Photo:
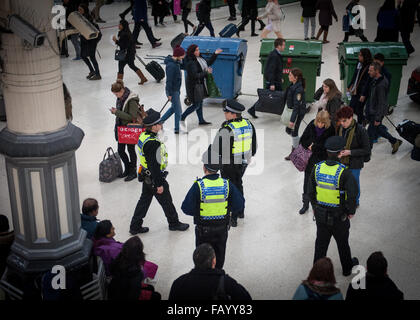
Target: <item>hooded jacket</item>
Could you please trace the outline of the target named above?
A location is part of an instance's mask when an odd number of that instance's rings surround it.
[[[107,238],[105,237],[100,239],[93,239],[93,254],[100,257],[103,261],[105,267],[106,275],[110,275],[110,271],[109,269],[112,261],[118,256],[122,249],[123,243],[117,241],[113,238]]]
[[[368,94],[366,107],[367,109],[367,114],[373,117],[376,122],[381,122],[383,118],[387,113],[388,109],[388,88],[389,86],[388,81],[382,74],[379,78],[373,79],[370,83],[370,89]]]
[[[173,96],[173,93],[177,92],[179,93],[181,88],[182,82],[182,75],[181,71],[182,67],[182,63],[178,61],[175,61],[173,57],[169,55],[165,58],[164,62],[166,66],[166,88],[165,88],[167,97],[168,96]]]

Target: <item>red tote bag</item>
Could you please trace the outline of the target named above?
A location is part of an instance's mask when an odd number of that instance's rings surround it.
[[[145,130],[143,126],[138,124],[129,124],[126,126],[118,126],[117,131],[118,129],[118,142],[122,144],[137,144],[140,134]]]

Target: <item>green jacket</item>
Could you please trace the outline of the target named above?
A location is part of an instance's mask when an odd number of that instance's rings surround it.
[[[123,110],[117,110],[115,114],[117,118],[117,126],[125,126],[129,123],[131,123],[137,119],[139,99],[136,93],[130,93],[123,107]]]

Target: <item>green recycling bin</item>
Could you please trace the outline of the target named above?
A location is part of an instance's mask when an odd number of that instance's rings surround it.
[[[377,53],[382,53],[385,57],[385,67],[392,74],[391,85],[388,100],[389,106],[393,107],[397,105],[401,79],[402,77],[402,66],[407,64],[408,56],[405,47],[403,43],[393,42],[388,42],[384,43],[378,42],[347,42],[345,43],[340,43],[339,46],[338,55],[340,70],[341,89],[343,93],[345,93],[355,71],[358,61],[358,54],[362,48],[367,48],[371,51],[372,57]],[[347,104],[349,102],[346,95],[345,99]]]
[[[227,1],[225,4],[224,0],[211,0],[211,8],[218,8],[223,6],[227,6]]]
[[[316,77],[320,75],[321,68],[322,46],[322,41],[312,41],[296,40],[290,39],[292,40],[286,40],[286,44],[284,52],[282,52],[283,60],[283,78],[284,82],[282,86],[284,90],[289,84],[288,75],[291,68],[300,68],[306,81],[306,102],[313,102],[313,96],[316,90]],[[261,73],[264,74],[264,70],[267,57],[272,50],[274,50],[274,39],[263,39],[261,43],[260,51]],[[263,85],[265,89],[265,80],[263,80]]]

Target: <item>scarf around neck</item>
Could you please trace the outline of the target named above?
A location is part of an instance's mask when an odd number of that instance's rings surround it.
[[[356,122],[353,118],[351,125],[346,129],[344,133],[343,132],[343,128],[341,125],[339,131],[339,135],[345,138],[346,140],[345,150],[350,150],[351,145],[354,137],[356,126]],[[349,164],[350,156],[346,156],[341,158],[341,163],[348,166]]]

